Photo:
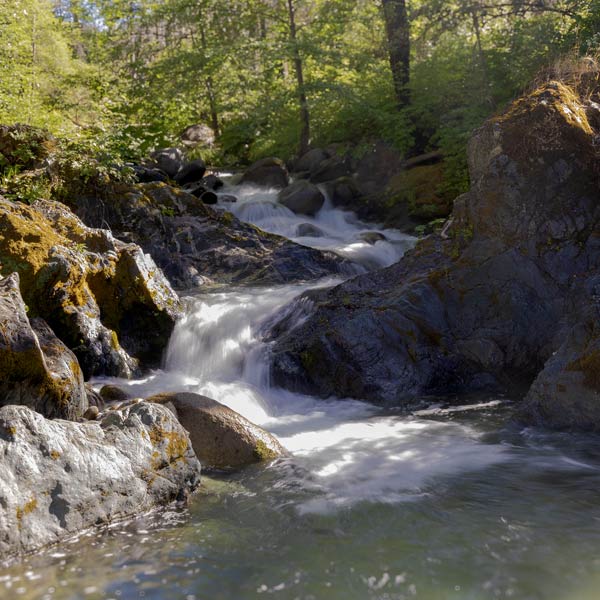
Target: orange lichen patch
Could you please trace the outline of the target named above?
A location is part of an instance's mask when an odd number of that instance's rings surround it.
[[[61,453],[59,451],[55,450],[51,450],[50,452],[50,456],[52,460],[57,460],[61,457]]]
[[[154,446],[162,447],[166,446],[165,450],[168,461],[172,463],[184,458],[189,448],[189,444],[187,438],[184,434],[173,431],[168,431],[158,426],[154,426],[149,432],[150,440]],[[160,453],[154,453],[159,455],[157,459],[153,453],[153,462],[159,461]]]
[[[18,524],[19,530],[22,525],[22,521],[23,517],[27,515],[32,513],[37,507],[37,501],[33,496],[32,499],[25,504],[25,505],[21,507],[17,507],[16,512],[16,516]]]

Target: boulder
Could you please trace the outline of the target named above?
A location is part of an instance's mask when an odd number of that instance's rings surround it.
[[[324,150],[319,148],[310,150],[297,160],[294,164],[294,172],[310,172],[314,170],[322,163],[332,156]]]
[[[103,402],[108,403],[122,402],[127,401],[132,399],[131,395],[124,390],[117,386],[113,385],[104,385],[99,392],[100,397],[102,398]]]
[[[20,294],[18,274],[14,273],[0,281],[0,406],[11,404],[25,405],[49,418],[75,419],[81,416],[88,407],[87,393],[84,384],[82,373],[75,355],[59,340],[45,322],[40,319],[29,320],[26,307]]]
[[[211,147],[215,142],[215,134],[212,128],[204,124],[195,124],[187,127],[180,136],[181,141],[185,147],[191,147],[202,146]]]
[[[183,166],[185,158],[183,152],[178,148],[167,148],[163,149],[159,149],[151,154],[151,159],[154,165],[169,176],[169,177],[174,178]]]
[[[361,199],[361,193],[355,180],[351,177],[346,176],[323,184],[323,188],[326,195],[335,208],[348,208],[354,210]]]
[[[206,163],[201,159],[197,159],[183,165],[179,172],[174,176],[174,180],[181,186],[202,181],[206,171]]]
[[[588,122],[585,107],[593,93],[579,91],[578,83],[548,82],[525,96],[473,134],[468,150],[471,191],[455,201],[451,220],[443,230],[423,239],[395,265],[354,278],[330,290],[319,290],[297,301],[306,318],[283,319],[272,328],[272,378],[275,385],[322,396],[350,397],[409,409],[426,395],[447,395],[472,391],[517,390],[532,386],[523,409],[533,422],[551,426],[595,429],[598,425],[596,373],[596,329],[589,324],[599,321],[600,269],[600,206],[598,202],[597,133]]]
[[[324,197],[318,187],[305,180],[300,180],[293,183],[278,194],[278,202],[295,213],[310,216],[314,216],[322,207],[324,203]]]
[[[133,165],[132,167],[136,181],[140,183],[161,182],[167,182],[169,178],[167,174],[163,171],[157,168],[153,168],[140,165]]]
[[[140,365],[157,367],[181,309],[179,299],[152,259],[137,246],[117,241],[109,231],[87,228],[64,204],[41,200],[31,206],[11,202],[0,197],[0,256],[1,272],[6,275],[16,271],[20,277],[20,288],[31,317],[42,316],[55,333],[76,355],[86,378],[96,375],[130,376]]]
[[[335,156],[320,163],[311,170],[310,181],[316,184],[335,180],[349,175],[351,171],[348,166],[343,160],[336,156]]]
[[[254,163],[247,169],[242,178],[241,183],[246,183],[275,188],[284,188],[288,186],[289,182],[289,177],[287,169],[284,162],[279,159],[271,157],[260,160]]]
[[[282,237],[264,232],[250,224],[242,223],[229,212],[214,210],[183,190],[162,184],[146,184],[138,185],[120,184],[103,191],[101,204],[95,195],[78,197],[74,209],[83,221],[93,226],[108,223],[115,236],[139,245],[151,255],[173,284],[184,289],[202,285],[207,278],[220,283],[280,283],[321,278],[336,273],[352,273],[352,263],[330,252],[324,252],[296,244]]]
[[[194,454],[188,435],[168,410],[155,404],[139,403],[122,410],[101,414],[98,419],[81,423],[48,419],[24,406],[6,406],[0,409],[0,551],[3,560],[30,552],[80,534],[87,529],[138,515],[155,507],[185,498],[196,489],[200,480],[200,464]]]
[[[176,415],[180,423],[189,433],[194,450],[204,467],[219,468],[236,468],[261,461],[274,459],[288,454],[275,437],[224,405],[206,397],[189,393],[166,393],[151,397],[146,401],[162,404],[170,408]]]

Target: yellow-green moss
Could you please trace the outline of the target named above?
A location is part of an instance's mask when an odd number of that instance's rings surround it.
[[[254,448],[253,452],[258,461],[274,460],[279,455],[273,450],[262,440],[258,440]]]
[[[34,496],[32,499],[27,502],[24,506],[20,507],[20,506],[16,508],[16,516],[19,529],[21,529],[22,525],[22,521],[23,517],[27,515],[32,513],[37,507],[37,501]]]

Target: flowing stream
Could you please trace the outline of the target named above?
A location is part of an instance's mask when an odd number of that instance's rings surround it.
[[[451,408],[440,403],[408,417],[348,399],[317,400],[271,387],[268,374],[268,345],[261,341],[261,332],[306,289],[336,284],[331,280],[308,284],[202,291],[187,298],[187,315],[177,326],[166,353],[165,369],[136,382],[112,380],[139,398],[158,391],[194,391],[217,399],[277,435],[294,456],[266,465],[253,466],[233,474],[209,474],[188,509],[158,511],[100,533],[91,533],[0,572],[0,598],[105,599],[237,599],[256,598],[362,600],[367,598],[445,600],[508,598],[539,600],[590,600],[600,597],[600,443],[596,437],[554,434],[520,429],[510,423],[510,402],[504,398],[469,398]],[[327,204],[314,219],[301,218],[274,203],[274,193],[253,188],[236,189],[240,201],[231,207],[239,218],[308,245],[335,250],[369,268],[393,263],[413,242],[400,232],[372,228]],[[319,235],[298,237],[298,226],[306,224],[319,229]],[[365,242],[363,233],[382,233]]]

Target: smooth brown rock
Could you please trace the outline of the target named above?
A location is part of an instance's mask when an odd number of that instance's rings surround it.
[[[203,467],[216,468],[235,468],[287,455],[288,453],[274,436],[219,402],[200,395],[189,393],[164,393],[148,398],[148,402],[163,404],[175,412],[181,425],[188,430],[193,448]]]

